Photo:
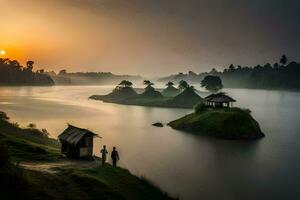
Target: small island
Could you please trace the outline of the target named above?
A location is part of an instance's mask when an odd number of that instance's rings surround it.
[[[155,122],[157,123],[153,123],[152,126],[159,127],[163,127],[164,125],[160,122]]]
[[[184,131],[199,135],[203,135],[212,136],[217,138],[228,139],[247,140],[251,140],[258,139],[264,137],[264,136],[257,121],[252,117],[249,110],[245,110],[236,107],[232,107],[232,105],[235,100],[223,93],[219,93],[217,94],[212,94],[205,98],[203,103],[199,103],[195,108],[195,112],[193,113],[171,122],[167,124],[175,129]]]
[[[178,89],[174,87],[172,82],[167,82],[167,88],[160,92],[153,87],[154,84],[151,81],[147,80],[144,81],[145,88],[143,92],[139,94],[132,86],[133,84],[129,81],[123,80],[112,92],[106,95],[93,95],[89,97],[90,99],[99,100],[104,102],[121,104],[128,105],[152,106],[157,107],[180,108],[192,108],[198,103],[202,101],[202,99],[196,92],[193,86],[191,86],[185,81],[181,81],[179,84]]]

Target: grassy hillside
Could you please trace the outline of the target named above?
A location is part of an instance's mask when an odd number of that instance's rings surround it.
[[[55,171],[49,172],[41,170],[31,170],[21,167],[23,163],[32,163],[34,167],[35,164],[42,163],[45,165],[51,163],[68,161],[60,154],[59,144],[56,140],[48,138],[43,132],[35,129],[22,129],[15,125],[9,122],[7,116],[1,112],[0,117],[0,183],[2,187],[0,187],[0,199],[55,199],[144,199],[171,199],[169,196],[143,178],[139,178],[133,175],[127,170],[109,165],[86,168],[79,168],[78,166],[70,167],[56,167]]]
[[[10,123],[8,118],[4,112],[0,112],[0,145],[5,145],[11,157],[15,161],[48,161],[62,159],[59,148],[59,143],[54,139],[48,138],[48,136],[40,130],[27,128],[28,129],[22,129],[16,124]]]
[[[260,138],[264,136],[257,121],[251,116],[249,110],[243,110],[239,108],[222,108],[216,109],[212,108],[208,108],[198,112],[190,114],[174,121],[170,122],[169,124],[172,128],[189,132],[200,135],[205,135],[212,136],[220,138],[229,139],[243,139],[247,140]]]

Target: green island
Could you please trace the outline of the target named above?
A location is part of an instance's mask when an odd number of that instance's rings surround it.
[[[181,108],[192,108],[198,103],[202,101],[202,98],[198,95],[193,87],[188,85],[185,81],[179,84],[179,89],[175,88],[171,82],[167,83],[167,88],[161,92],[152,87],[153,83],[147,80],[143,81],[146,87],[142,93],[137,93],[135,89],[132,87],[132,83],[129,81],[123,80],[112,92],[106,95],[93,95],[89,97],[89,99],[98,100],[105,102],[112,103],[122,104],[127,105],[132,105],[149,106],[158,107]]]
[[[195,112],[174,121],[171,121],[168,125],[175,129],[184,131],[199,135],[203,135],[212,136],[217,138],[228,139],[247,140],[251,140],[258,139],[264,136],[257,121],[252,117],[249,110],[245,110],[235,107],[234,108],[224,107],[215,108],[211,107],[206,107],[204,104],[200,104],[195,107]]]
[[[212,93],[203,99],[196,93],[194,87],[189,85],[185,80],[180,81],[178,89],[174,87],[172,81],[166,84],[167,88],[159,92],[152,87],[154,84],[147,80],[143,81],[146,87],[142,93],[137,93],[135,89],[132,88],[132,82],[124,80],[109,94],[105,95],[93,95],[89,99],[100,100],[104,102],[132,105],[151,106],[177,108],[194,108],[195,112],[193,113],[171,122],[167,124],[175,129],[193,133],[199,135],[205,135],[225,139],[254,140],[264,136],[257,121],[251,116],[251,110],[238,108],[233,106],[234,99],[222,92],[216,93],[223,87],[222,80],[216,76],[206,76],[201,83],[201,86]],[[163,127],[163,124],[159,123],[155,123],[154,126]]]
[[[206,97],[194,107],[194,113],[185,116],[179,119],[172,121],[168,123],[169,126],[175,129],[184,131],[199,135],[203,135],[210,136],[223,139],[242,140],[251,140],[258,139],[264,137],[264,136],[257,121],[251,116],[251,111],[248,109],[242,109],[237,107],[233,107],[233,103],[237,101],[236,100],[222,92],[217,93],[223,86],[222,81],[219,77],[215,76],[206,76],[201,83],[202,87],[204,87],[208,90],[214,92]]]
[[[140,178],[133,175],[127,170],[119,167],[112,167],[109,163],[104,166],[99,166],[96,161],[79,161],[69,160],[60,153],[60,145],[57,140],[49,138],[46,130],[41,131],[33,127],[27,128],[20,128],[17,123],[11,123],[5,112],[0,112],[0,181],[1,185],[0,192],[0,199],[40,199],[41,195],[45,199],[173,199],[144,178]]]

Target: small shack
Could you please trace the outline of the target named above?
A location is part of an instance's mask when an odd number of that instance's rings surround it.
[[[212,94],[206,97],[205,97],[204,101],[207,106],[218,107],[228,107],[228,108],[233,106],[233,102],[235,102],[237,101],[224,93],[218,93],[216,94]]]
[[[58,137],[58,138],[61,143],[61,152],[67,156],[68,157],[78,159],[88,159],[92,158],[93,154],[93,139],[96,135],[98,138],[98,135],[86,129],[79,128],[72,125],[68,124],[68,128],[63,131]]]

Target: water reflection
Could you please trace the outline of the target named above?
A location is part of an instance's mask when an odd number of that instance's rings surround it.
[[[102,145],[106,144],[110,152],[113,145],[117,146],[121,157],[120,165],[129,169],[137,175],[144,175],[170,193],[186,199],[280,199],[300,195],[297,187],[300,183],[300,164],[298,157],[300,150],[300,126],[298,114],[300,110],[300,93],[275,91],[230,89],[226,91],[237,100],[237,106],[250,108],[254,117],[260,122],[263,131],[267,135],[264,139],[250,143],[211,139],[213,138],[200,137],[174,130],[169,127],[160,128],[154,127],[150,124],[158,121],[166,123],[192,111],[188,109],[174,109],[152,108],[137,106],[126,106],[114,104],[108,104],[86,99],[93,94],[104,94],[112,90],[111,86],[64,86],[59,87],[0,87],[0,109],[8,113],[13,119],[23,125],[33,122],[37,124],[39,128],[45,128],[55,137],[65,129],[67,123],[88,128],[101,135],[103,139],[96,139],[94,151],[98,155]]]

